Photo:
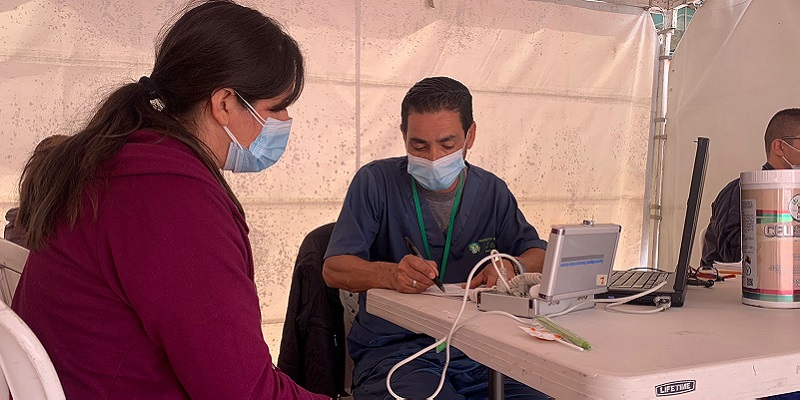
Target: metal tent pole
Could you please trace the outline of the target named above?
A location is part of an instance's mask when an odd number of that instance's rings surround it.
[[[670,51],[671,40],[676,26],[678,8],[664,11],[664,28],[658,32],[660,39],[660,53],[659,58],[657,95],[656,97],[655,130],[653,138],[654,148],[653,191],[650,204],[650,237],[652,242],[649,248],[649,257],[646,265],[658,269],[658,251],[660,239],[660,229],[662,218],[664,156],[666,144],[666,122],[669,75],[670,62],[672,58]]]

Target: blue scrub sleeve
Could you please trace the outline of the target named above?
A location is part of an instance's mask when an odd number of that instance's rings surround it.
[[[501,218],[497,240],[498,249],[513,255],[519,255],[531,248],[547,249],[547,242],[541,239],[536,230],[525,218],[519,208],[516,200],[514,196],[504,183],[503,185],[506,193],[505,199],[497,199],[498,215]],[[504,191],[497,191],[501,193]]]
[[[370,261],[370,248],[379,230],[381,210],[385,208],[385,199],[381,199],[381,193],[378,189],[378,180],[371,170],[362,167],[355,175],[346,195],[341,212],[334,229],[324,258],[340,255],[353,255]]]

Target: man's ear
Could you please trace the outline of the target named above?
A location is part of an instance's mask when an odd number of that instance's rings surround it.
[[[783,146],[784,144],[781,139],[774,139],[771,143],[770,149],[771,153],[777,156],[784,156],[784,150]]]
[[[226,126],[229,124],[231,116],[231,112],[234,106],[234,102],[238,102],[235,92],[229,88],[222,88],[213,93],[210,100],[210,109],[212,117],[222,126]]]
[[[476,130],[476,124],[477,123],[473,122],[467,132],[467,139],[466,148],[469,149],[473,146],[475,138]]]
[[[407,132],[403,131],[402,126],[401,124],[399,127],[403,141],[403,145],[407,150]]]

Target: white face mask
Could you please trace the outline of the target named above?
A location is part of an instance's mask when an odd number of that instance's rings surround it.
[[[786,163],[793,169],[800,169],[800,164],[796,165],[791,163],[783,156],[781,156]],[[787,142],[785,140],[781,139],[782,142],[800,154],[800,150],[797,149]]]
[[[463,147],[459,150],[433,161],[420,157],[407,154],[408,161],[407,172],[413,176],[420,185],[429,190],[436,191],[441,191],[449,188],[455,181],[461,172],[466,166],[464,159],[468,136],[467,135]]]
[[[245,99],[236,93],[244,103],[251,114],[262,127],[260,133],[248,148],[241,145],[226,125],[222,127],[231,140],[227,157],[223,169],[235,172],[259,172],[275,164],[283,154],[287,146],[292,123],[292,119],[281,121],[270,117],[263,119]]]

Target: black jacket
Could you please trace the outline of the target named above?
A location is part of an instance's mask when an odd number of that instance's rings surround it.
[[[345,353],[343,309],[339,296],[339,290],[327,287],[322,276],[322,268],[325,254],[334,224],[334,222],[320,227],[308,234],[301,245],[295,265],[278,361],[278,368],[307,390],[336,398],[346,394],[343,387],[344,383]]]
[[[737,178],[729,183],[721,190],[712,204],[712,215],[703,240],[701,266],[712,266],[714,261],[725,262],[739,262],[742,257],[741,242],[740,187],[740,180]],[[770,170],[774,169],[768,162],[762,166],[762,170]]]
[[[27,244],[24,238],[24,236],[16,222],[19,209],[17,206],[8,210],[5,217],[7,222],[7,224],[4,229],[4,239],[5,239],[21,246],[27,248]]]

